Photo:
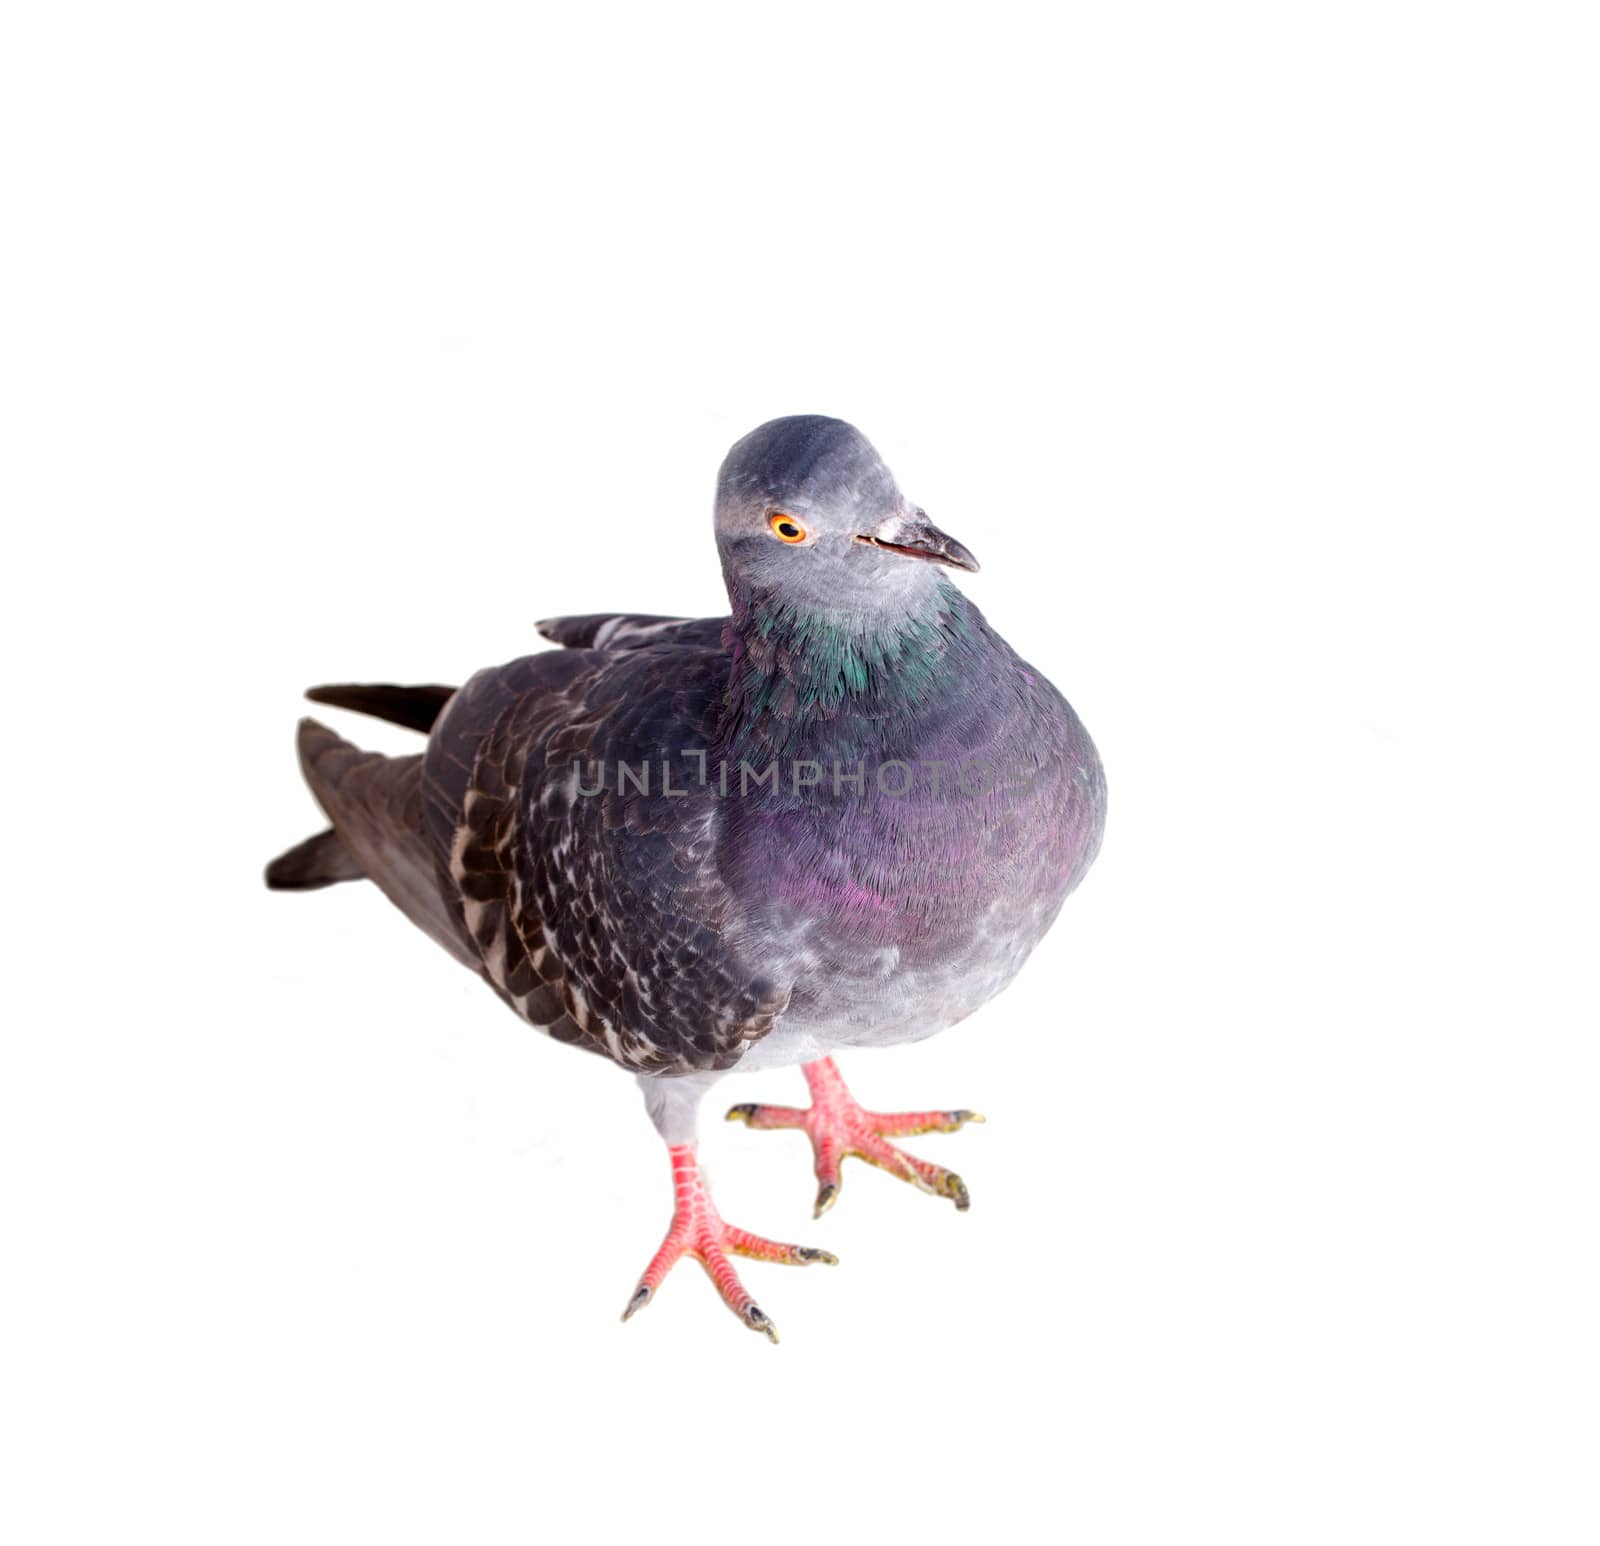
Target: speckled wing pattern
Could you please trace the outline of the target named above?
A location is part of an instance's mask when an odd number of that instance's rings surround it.
[[[722,813],[713,792],[690,779],[695,753],[708,749],[729,668],[719,622],[598,617],[543,624],[548,636],[579,646],[524,658],[474,676],[450,702],[434,729],[424,764],[422,819],[448,903],[486,978],[523,1017],[559,1039],[605,1055],[628,1069],[669,1074],[731,1067],[747,1045],[767,1032],[788,1001],[789,987],[762,971],[741,906],[719,873],[716,853]],[[609,637],[611,648],[584,647],[596,637]]]

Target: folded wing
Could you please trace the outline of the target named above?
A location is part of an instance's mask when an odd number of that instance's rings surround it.
[[[741,908],[718,872],[716,850],[722,814],[715,792],[694,780],[699,756],[709,748],[728,668],[722,649],[659,639],[603,651],[580,648],[528,657],[473,677],[452,699],[430,737],[423,779],[423,821],[458,927],[480,959],[484,974],[523,1016],[559,1039],[604,1054],[627,1068],[669,1073],[730,1067],[749,1043],[765,1034],[788,1000],[788,987],[766,970]]]

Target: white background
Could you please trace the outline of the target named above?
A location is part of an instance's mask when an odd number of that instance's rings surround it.
[[[0,1226],[6,1539],[20,1543],[1042,1538],[1089,1542],[1594,1542],[1597,1417],[1594,598],[1597,312],[1595,37],[1581,5],[862,6],[62,5],[9,7],[0,46],[8,878]],[[976,1106],[988,1126],[907,1145],[962,1170],[975,1197],[968,1217],[852,1162],[838,1209],[814,1225],[806,1144],[721,1124],[728,1101],[801,1096],[797,1074],[732,1077],[708,1105],[704,1151],[726,1217],[839,1253],[837,1270],[746,1267],[784,1345],[742,1331],[689,1263],[625,1329],[616,1319],[668,1220],[666,1160],[626,1076],[535,1035],[365,887],[269,896],[260,864],[320,824],[291,751],[300,688],[323,680],[450,680],[533,647],[536,617],[605,608],[709,614],[722,606],[708,522],[713,470],[729,442],[769,415],[820,410],[860,423],[918,501],[983,559],[969,594],[1073,700],[1103,748],[1112,800],[1104,855],[1014,989],[945,1038],[844,1064],[868,1104]],[[403,749],[405,733],[334,716],[367,744]]]

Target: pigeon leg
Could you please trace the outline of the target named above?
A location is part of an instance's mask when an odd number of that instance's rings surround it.
[[[755,1104],[736,1105],[727,1112],[727,1120],[738,1120],[755,1129],[800,1128],[810,1137],[815,1155],[815,1173],[819,1184],[814,1213],[818,1218],[835,1202],[841,1185],[840,1170],[843,1157],[856,1156],[909,1182],[928,1193],[951,1198],[962,1212],[970,1206],[969,1190],[958,1174],[914,1157],[887,1142],[887,1138],[934,1132],[953,1132],[969,1122],[984,1122],[983,1116],[969,1110],[941,1110],[887,1115],[865,1110],[855,1101],[830,1057],[802,1066],[814,1102],[808,1110]]]
[[[837,1263],[837,1258],[827,1251],[774,1242],[723,1222],[703,1182],[694,1143],[669,1145],[675,1196],[674,1217],[661,1247],[648,1266],[622,1317],[624,1321],[648,1304],[672,1267],[686,1254],[700,1261],[728,1308],[752,1329],[763,1332],[774,1344],[779,1340],[776,1327],[742,1284],[729,1259],[729,1254],[788,1264]]]

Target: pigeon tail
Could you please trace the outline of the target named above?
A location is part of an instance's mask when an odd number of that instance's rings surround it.
[[[265,881],[268,889],[289,891],[317,889],[345,881],[364,879],[366,874],[334,830],[329,828],[296,845],[270,862],[265,869]]]
[[[312,702],[353,711],[425,733],[429,732],[456,689],[445,685],[332,684],[310,688],[305,695]]]
[[[331,684],[309,688],[305,696],[314,702],[357,712],[427,734],[457,689],[445,685]],[[284,891],[313,890],[342,882],[367,878],[366,871],[333,827],[305,839],[270,862],[264,871],[267,888]]]

